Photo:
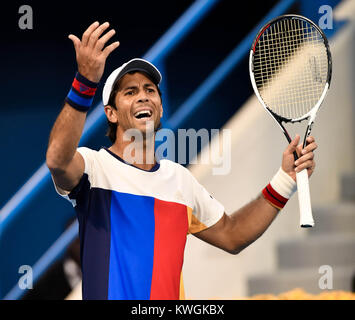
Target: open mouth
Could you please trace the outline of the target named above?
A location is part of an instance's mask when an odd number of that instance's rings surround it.
[[[134,114],[134,117],[137,119],[147,119],[151,117],[152,115],[152,111],[148,110],[141,110],[143,111],[139,111]]]

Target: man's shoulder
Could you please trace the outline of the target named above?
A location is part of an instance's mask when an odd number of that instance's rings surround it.
[[[98,151],[88,147],[82,146],[80,147],[79,148],[78,146],[77,151],[90,152],[98,152]]]
[[[82,146],[83,147],[78,147],[77,150],[81,155],[85,157],[85,156],[94,157],[98,155],[102,149],[98,150],[93,149],[88,147]]]
[[[169,169],[174,170],[183,174],[188,175],[192,175],[188,168],[187,168],[181,164],[177,162],[167,159],[161,159],[160,161],[160,165]]]
[[[105,158],[103,155],[103,149],[97,150],[87,147],[79,147],[78,146],[77,151],[83,158],[85,163],[85,167],[93,169],[92,168],[95,164],[101,162],[105,160]]]

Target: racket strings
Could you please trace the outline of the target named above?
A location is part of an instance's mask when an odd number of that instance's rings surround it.
[[[254,57],[254,78],[261,97],[265,103],[272,111],[281,116],[288,119],[296,119],[301,117],[310,111],[318,101],[324,89],[327,77],[328,69],[328,61],[327,52],[321,35],[315,27],[303,20],[295,19],[282,19],[271,25],[261,36],[255,48]]]

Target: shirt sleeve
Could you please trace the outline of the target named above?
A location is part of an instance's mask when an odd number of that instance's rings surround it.
[[[77,186],[76,186],[70,191],[59,188],[55,183],[52,176],[52,179],[56,192],[61,196],[72,203],[75,208],[77,204],[77,199],[91,187],[89,182],[91,174],[92,176],[92,171],[95,151],[90,149],[86,147],[81,147],[76,150],[83,156],[85,166],[84,173]]]
[[[194,233],[199,232],[210,227],[220,220],[223,215],[225,210],[223,205],[210,194],[192,175],[193,197],[193,206],[189,223],[189,233]]]

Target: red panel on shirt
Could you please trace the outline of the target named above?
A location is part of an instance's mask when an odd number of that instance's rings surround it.
[[[187,209],[185,205],[155,199],[154,209],[155,221],[154,252],[153,269],[150,300],[164,299],[175,300],[179,300],[180,280],[183,262],[184,251],[188,229],[188,224]]]

